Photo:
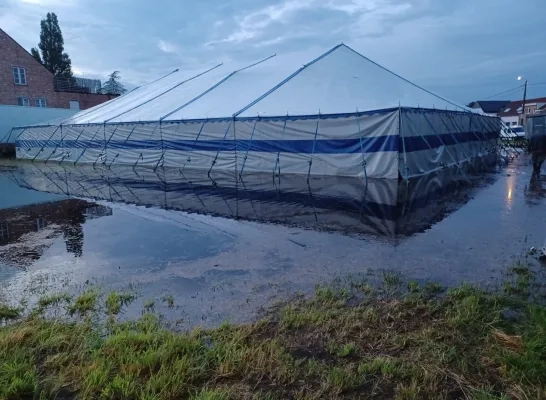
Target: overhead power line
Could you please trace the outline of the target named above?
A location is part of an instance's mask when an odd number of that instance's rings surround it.
[[[488,97],[486,98],[485,99],[485,100],[500,96],[501,95],[509,93],[522,88],[524,87],[524,85],[520,85],[512,89],[504,91]]]

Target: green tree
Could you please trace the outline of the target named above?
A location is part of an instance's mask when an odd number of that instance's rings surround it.
[[[126,90],[122,84],[120,83],[121,75],[119,71],[115,71],[109,75],[107,80],[102,84],[102,92],[105,94],[113,94],[120,95],[126,92]]]
[[[71,61],[67,53],[64,52],[64,41],[57,17],[55,13],[47,13],[46,18],[41,21],[40,43],[38,45],[39,51],[36,47],[31,49],[31,55],[52,73],[56,76],[72,77]]]
[[[38,50],[39,49],[33,48],[31,50],[31,54],[33,58],[41,64],[42,64],[42,62],[40,54]]]

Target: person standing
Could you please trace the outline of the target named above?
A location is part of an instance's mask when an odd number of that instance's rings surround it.
[[[531,137],[529,141],[529,151],[532,156],[533,170],[533,174],[540,175],[541,168],[543,164],[546,159],[546,136],[542,135],[536,135]]]

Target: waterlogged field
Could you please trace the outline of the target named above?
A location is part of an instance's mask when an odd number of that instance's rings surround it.
[[[478,399],[541,398],[546,395],[546,323],[545,292],[529,262],[536,266],[535,260],[530,257],[508,268],[500,289],[492,293],[466,283],[447,290],[437,283],[406,282],[398,274],[384,274],[380,285],[371,286],[367,280],[350,281],[347,285],[317,286],[312,297],[299,296],[279,303],[256,322],[236,325],[225,323],[216,328],[179,331],[156,309],[156,301],[147,299],[139,318],[124,321],[119,317],[136,298],[134,293],[103,292],[91,286],[77,296],[64,292],[42,296],[34,307],[1,305],[0,356],[4,361],[0,376],[0,396],[9,399],[29,398],[204,399],[304,399],[345,398],[407,399],[468,398]],[[164,296],[160,302],[167,308],[177,307],[172,296]]]

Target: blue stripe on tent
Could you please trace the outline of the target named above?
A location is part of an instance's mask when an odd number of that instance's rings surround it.
[[[444,145],[455,145],[465,143],[491,140],[499,138],[500,132],[476,132],[452,133],[437,135],[416,136],[400,138],[399,143],[400,148],[403,148],[402,144],[402,140],[404,140],[406,151],[408,153],[418,151],[427,150],[431,148],[438,148]]]
[[[118,141],[113,140],[108,143],[108,148],[116,149],[153,150],[161,149],[183,151],[232,151],[275,153],[322,154],[346,154],[384,152],[393,152],[403,148],[402,139],[407,153],[441,147],[445,145],[454,145],[463,143],[492,140],[499,137],[499,132],[487,132],[481,133],[465,132],[449,134],[406,137],[402,138],[395,135],[384,136],[362,139],[362,148],[360,139],[334,139],[313,141],[309,140],[189,140],[131,140]],[[81,141],[69,140],[23,140],[15,142],[18,148],[89,148],[102,149],[106,145],[104,140]]]
[[[162,140],[147,140],[141,141],[135,140],[117,141],[113,140],[108,143],[108,148],[123,149],[163,149],[186,151],[222,151],[248,151],[269,153],[274,152],[309,154],[348,154],[365,152],[369,153],[378,152],[391,152],[398,151],[398,135],[392,135],[363,139],[361,148],[360,139],[345,139],[317,140],[313,151],[314,140],[222,140]],[[62,142],[57,140],[24,140],[16,142],[18,147],[27,148],[54,148],[58,147],[71,148],[103,148],[105,144],[103,140],[85,141],[76,141],[66,140]]]

